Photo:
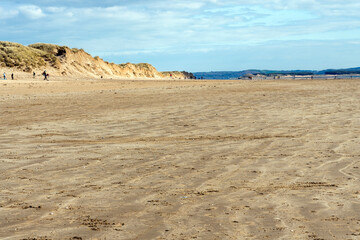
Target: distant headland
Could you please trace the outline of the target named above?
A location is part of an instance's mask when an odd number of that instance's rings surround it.
[[[243,78],[247,76],[261,76],[265,77],[265,76],[269,77],[276,76],[307,76],[322,75],[352,75],[350,74],[356,75],[360,74],[360,66],[355,68],[339,69],[329,69],[317,71],[315,70],[264,70],[252,69],[240,71],[222,71],[200,72],[193,72],[194,76],[199,79],[203,78],[204,79],[234,79]]]

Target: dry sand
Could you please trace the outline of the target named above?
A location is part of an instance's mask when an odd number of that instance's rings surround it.
[[[186,81],[76,80],[56,78],[48,82],[30,79],[0,81],[0,239],[229,239],[360,239],[360,80],[274,81]]]

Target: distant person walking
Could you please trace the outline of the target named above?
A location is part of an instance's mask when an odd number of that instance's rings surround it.
[[[33,73],[33,77],[34,79],[36,75],[34,71]]]
[[[3,79],[6,80],[6,73],[4,71],[3,75]]]
[[[12,72],[11,77],[11,79],[14,80],[14,74]]]
[[[45,69],[42,75],[44,76],[44,80],[47,80],[48,82],[48,73],[47,75],[46,71]]]

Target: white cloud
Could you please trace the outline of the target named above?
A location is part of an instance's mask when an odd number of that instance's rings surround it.
[[[7,19],[16,17],[19,13],[17,10],[11,10],[5,9],[0,7],[0,19]]]
[[[33,5],[23,5],[18,7],[19,11],[20,12],[27,17],[31,19],[38,19],[44,17],[45,15],[40,7]]]
[[[66,7],[58,7],[50,6],[52,7],[47,7],[46,10],[47,12],[56,14],[57,13],[64,13],[62,12],[66,11]]]
[[[347,1],[339,0],[251,0],[253,1],[245,0],[237,0],[235,1],[231,0],[223,1],[221,5],[230,6],[248,5],[259,6],[269,9],[291,10],[301,10],[312,11],[321,14],[325,16],[357,16],[360,10],[360,2],[357,0],[345,0]]]
[[[355,14],[360,12],[360,2],[351,0],[345,2],[337,0],[196,0],[174,0],[167,2],[161,0],[119,1],[106,0],[106,5],[100,1],[86,1],[90,4],[82,4],[80,0],[71,5],[66,4],[71,1],[57,3],[52,1],[54,5],[46,5],[46,1],[34,0],[35,5],[13,6],[14,11],[5,15],[7,19],[16,16],[18,12],[30,19],[38,19],[42,21],[41,28],[47,33],[45,41],[85,48],[100,53],[118,52],[129,55],[134,54],[145,54],[163,52],[200,51],[207,52],[227,47],[248,46],[263,44],[273,41],[283,41],[301,39],[318,40],[336,39],[348,39],[355,40],[360,39],[358,32],[352,30],[358,28],[360,20]],[[32,22],[19,17],[17,29],[22,28],[27,30],[38,29]],[[342,33],[341,29],[346,29],[346,35]]]
[[[154,3],[148,5],[149,8],[156,9],[164,9],[168,11],[178,11],[191,10],[195,10],[200,9],[206,5],[206,3],[202,1],[190,1],[178,0],[174,0],[170,2],[161,1]]]

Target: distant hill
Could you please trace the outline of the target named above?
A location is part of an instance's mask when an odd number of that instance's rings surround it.
[[[194,76],[198,79],[202,78],[205,79],[235,79],[243,77],[249,74],[255,75],[257,74],[269,76],[276,75],[323,75],[327,74],[331,75],[352,74],[360,74],[360,67],[355,68],[341,69],[330,69],[318,71],[310,70],[284,70],[286,71],[278,70],[262,70],[252,69],[240,71],[223,71],[201,72],[193,72]]]
[[[145,63],[134,64],[130,63],[120,64],[110,63],[97,56],[93,57],[82,49],[70,48],[69,47],[43,43],[39,43],[26,46],[16,43],[0,41],[0,68],[10,68],[14,70],[26,72],[38,71],[44,71],[45,69],[53,75],[58,76],[83,76],[88,77],[121,78],[169,78],[170,74],[175,78],[180,79],[189,78],[193,77],[191,73],[183,72],[170,72],[162,73],[157,71],[151,64]]]
[[[355,67],[357,68],[338,69],[330,69],[319,71],[318,74],[329,74],[334,75],[351,74],[360,74],[360,67]]]

